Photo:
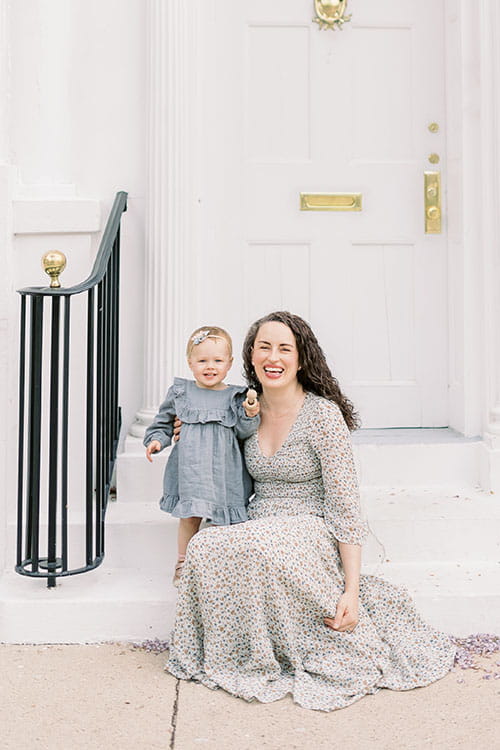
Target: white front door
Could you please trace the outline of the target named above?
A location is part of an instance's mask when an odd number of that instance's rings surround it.
[[[336,377],[361,414],[363,427],[442,426],[447,424],[447,325],[445,220],[442,234],[424,234],[424,170],[439,170],[445,183],[445,122],[443,9],[441,0],[350,0],[352,19],[341,31],[321,31],[313,21],[313,0],[207,0],[205,7],[201,79],[203,90],[203,165],[200,192],[202,211],[202,320],[228,326],[238,343],[251,320],[272,310],[287,309],[306,317],[316,332]],[[362,193],[361,212],[300,211],[299,193]],[[428,160],[430,153],[439,154],[440,162],[433,166]],[[438,123],[438,132],[429,131],[430,122]]]

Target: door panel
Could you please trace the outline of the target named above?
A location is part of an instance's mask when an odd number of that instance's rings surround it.
[[[360,0],[352,4],[353,19],[342,32],[320,31],[312,21],[313,4],[303,0],[206,1],[202,76],[205,152],[200,192],[203,220],[203,314],[235,330],[237,346],[249,322],[268,311],[285,308],[307,317],[316,332],[334,372],[360,412],[365,427],[434,426],[447,425],[447,349],[446,236],[424,234],[423,172],[431,167],[427,155],[436,151],[442,159],[437,168],[445,175],[445,121],[442,1]],[[299,211],[300,192],[362,192],[362,212]],[[437,135],[428,130],[431,120],[441,125]]]

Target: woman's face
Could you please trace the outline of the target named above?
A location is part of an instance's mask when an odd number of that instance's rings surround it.
[[[299,368],[299,358],[295,338],[290,328],[281,322],[271,321],[263,324],[258,331],[254,343],[252,353],[252,361],[257,377],[263,388],[270,389],[282,388],[293,382],[297,383],[297,372]]]

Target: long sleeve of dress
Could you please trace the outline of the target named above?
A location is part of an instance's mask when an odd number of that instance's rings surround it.
[[[146,430],[143,443],[146,447],[151,441],[156,440],[160,442],[162,450],[171,443],[173,432],[173,424],[176,413],[174,398],[174,387],[170,387],[164,400],[161,405],[158,412],[150,426]]]
[[[246,395],[238,394],[236,404],[235,402],[237,420],[234,428],[237,438],[241,440],[246,439],[256,432],[260,424],[260,416],[249,417],[247,416],[243,406],[243,401]]]
[[[362,520],[359,499],[359,491],[349,431],[338,406],[333,402],[321,399],[318,403],[316,418],[310,426],[310,439],[321,464],[324,493],[324,516],[327,527],[338,541],[350,544],[363,544],[368,533],[366,523]]]

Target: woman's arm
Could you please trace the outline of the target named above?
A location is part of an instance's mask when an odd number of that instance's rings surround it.
[[[345,578],[345,591],[353,593],[357,595],[359,592],[359,588],[361,561],[361,546],[356,544],[348,544],[340,541],[339,546],[340,554],[344,570]]]
[[[324,516],[327,527],[337,541],[343,568],[345,581],[344,592],[338,600],[335,617],[325,617],[325,624],[340,632],[353,630],[358,621],[359,611],[359,589],[361,558],[361,546],[367,534],[366,524],[361,517],[359,501],[359,492],[349,432],[337,404],[321,400],[318,404],[318,413],[315,424],[311,426],[311,437],[312,443],[321,463],[324,492]]]
[[[367,535],[367,526],[361,516],[358,484],[349,432],[339,408],[335,403],[322,399],[317,401],[317,408],[310,425],[309,437],[312,446],[320,462],[324,494],[324,517],[326,526],[338,543],[345,543],[347,547],[362,545]]]
[[[361,561],[361,546],[356,544],[350,544],[339,542],[339,549],[345,575],[345,585],[344,592],[339,599],[337,604],[336,613],[334,618],[324,617],[324,623],[336,631],[343,632],[352,630],[357,626],[359,615],[359,585]]]

